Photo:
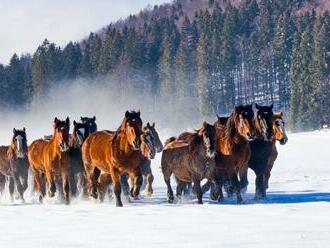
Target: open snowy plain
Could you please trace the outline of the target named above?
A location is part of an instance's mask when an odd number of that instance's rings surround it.
[[[251,170],[249,174],[250,185],[247,192],[244,196],[244,204],[237,205],[233,199],[226,199],[225,203],[219,204],[208,200],[208,193],[204,197],[204,205],[197,205],[195,200],[186,199],[182,202],[171,205],[167,203],[165,185],[162,178],[160,168],[160,155],[157,156],[152,165],[155,176],[155,194],[149,198],[142,195],[139,200],[124,204],[124,208],[116,208],[113,202],[107,201],[101,204],[95,201],[86,201],[75,198],[69,206],[62,205],[57,199],[47,199],[44,204],[39,204],[36,197],[30,192],[26,192],[26,203],[11,202],[8,196],[3,196],[0,201],[0,246],[5,248],[12,247],[122,247],[329,247],[330,240],[330,131],[316,131],[311,133],[289,134],[289,142],[284,146],[277,145],[279,152],[279,156],[273,170],[267,199],[262,201],[254,201],[254,176]],[[163,139],[168,138],[164,135]]]

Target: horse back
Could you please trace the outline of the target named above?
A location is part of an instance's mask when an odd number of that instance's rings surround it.
[[[91,164],[92,164],[107,172],[108,172],[109,168],[105,165],[109,163],[109,153],[111,153],[110,146],[113,138],[113,134],[112,132],[102,131],[98,131],[89,135],[84,142],[82,146],[82,156],[84,163]]]
[[[45,152],[46,148],[49,143],[49,140],[39,139],[32,142],[28,149],[28,159],[30,164],[33,169],[38,170],[44,171],[45,170],[44,166],[45,160]]]

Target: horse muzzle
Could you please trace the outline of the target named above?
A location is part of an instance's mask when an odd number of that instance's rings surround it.
[[[133,149],[136,150],[140,150],[141,145],[141,141],[139,140],[135,141],[133,143]]]
[[[279,142],[281,145],[285,145],[287,143],[288,139],[289,138],[284,138],[279,141]]]
[[[65,142],[64,142],[60,144],[60,148],[61,152],[65,152],[69,150],[69,147],[67,143]]]
[[[25,153],[23,152],[16,152],[17,159],[18,158],[24,158],[25,157]]]

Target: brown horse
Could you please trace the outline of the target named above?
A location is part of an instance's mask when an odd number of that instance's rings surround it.
[[[268,182],[270,177],[270,173],[274,163],[278,155],[276,147],[276,139],[283,145],[287,142],[288,139],[285,132],[284,125],[283,117],[283,113],[274,114],[272,110],[272,105],[268,107],[266,106],[257,106],[258,112],[257,110],[256,124],[259,134],[255,140],[250,143],[251,153],[251,157],[249,163],[249,167],[255,172],[256,176],[256,187],[255,198],[260,199],[266,197],[266,190],[268,187]],[[261,133],[266,131],[266,129],[262,130],[258,122],[263,122],[265,126],[269,127],[270,126],[272,130],[270,133],[261,135]],[[247,172],[245,172],[240,175],[242,181],[247,182]]]
[[[156,144],[155,139],[152,132],[148,129],[143,129],[143,133],[141,136],[141,146],[140,150],[142,155],[144,158],[141,162],[141,168],[142,174],[145,173],[150,173],[152,176],[151,172],[150,163],[146,165],[146,161],[150,161],[150,159],[153,159],[157,150],[156,147],[155,142]],[[108,191],[110,199],[112,198],[112,192],[110,187],[112,183],[111,177],[110,174],[104,173],[104,172],[100,174],[98,181],[98,189],[100,200],[103,202],[106,191]],[[129,194],[130,187],[128,183],[128,177],[126,174],[121,176],[121,182],[124,194],[124,195],[128,196]],[[132,187],[133,185],[134,187],[134,178],[131,178]]]
[[[214,178],[215,163],[214,159],[215,153],[215,146],[216,132],[214,126],[204,122],[203,127],[193,134],[193,137],[189,137],[189,141],[185,142],[178,140],[169,140],[170,142],[164,148],[161,161],[161,165],[162,171],[167,188],[168,202],[172,203],[174,199],[173,191],[171,187],[170,180],[172,173],[174,174],[177,180],[177,197],[181,199],[182,191],[187,183],[193,182],[199,205],[203,203],[202,198],[202,191],[200,185],[201,180],[205,178],[213,180]]]
[[[218,155],[216,158],[216,181],[217,189],[212,197],[222,201],[223,197],[222,190],[222,186],[225,180],[229,180],[231,187],[231,191],[236,192],[237,201],[238,203],[242,201],[241,193],[240,191],[241,187],[238,178],[237,172],[247,170],[250,157],[250,151],[249,142],[255,138],[255,133],[254,114],[252,105],[245,105],[241,106],[236,106],[233,112],[228,119],[224,118],[219,118],[215,125],[217,132],[217,144],[216,148]]]
[[[39,199],[41,202],[45,194],[45,184],[44,179],[45,175],[49,187],[48,194],[52,198],[56,193],[55,179],[56,176],[60,176],[62,180],[64,200],[66,204],[69,204],[69,160],[68,156],[69,144],[69,136],[70,122],[68,116],[64,122],[56,118],[55,117],[54,124],[53,137],[49,140],[40,139],[33,141],[29,148],[28,156],[34,177],[35,188],[40,194]]]
[[[86,190],[87,182],[86,175],[82,159],[82,155],[81,148],[82,144],[89,135],[89,134],[93,133],[97,131],[97,126],[95,122],[96,119],[95,116],[93,118],[81,117],[82,122],[81,123],[74,121],[73,124],[73,131],[70,137],[69,151],[70,171],[70,190],[72,195],[76,197],[78,189],[83,190],[86,195]]]
[[[94,173],[96,167],[102,173],[110,174],[114,185],[114,190],[116,198],[116,206],[122,206],[121,195],[121,175],[126,172],[130,177],[134,178],[134,187],[131,192],[133,197],[137,197],[139,194],[143,179],[141,173],[140,164],[143,157],[140,152],[142,128],[142,121],[140,117],[140,112],[132,112],[126,111],[125,116],[120,126],[117,131],[113,132],[102,131],[91,134],[84,142],[82,148],[82,156],[90,190],[93,197],[97,199],[97,178]]]
[[[3,190],[6,180],[5,176],[9,176],[9,191],[12,198],[14,193],[15,185],[18,193],[21,200],[24,201],[24,193],[28,186],[28,173],[29,167],[27,157],[27,143],[26,132],[25,128],[18,130],[14,128],[13,131],[13,135],[10,146],[0,146],[0,177],[1,183],[0,187]]]

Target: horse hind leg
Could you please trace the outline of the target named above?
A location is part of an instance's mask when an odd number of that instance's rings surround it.
[[[130,186],[128,182],[128,181],[130,178],[127,173],[125,173],[121,175],[120,182],[121,180],[121,185],[124,196],[129,196],[130,192]],[[132,186],[133,184],[134,183],[132,179],[131,180]]]

